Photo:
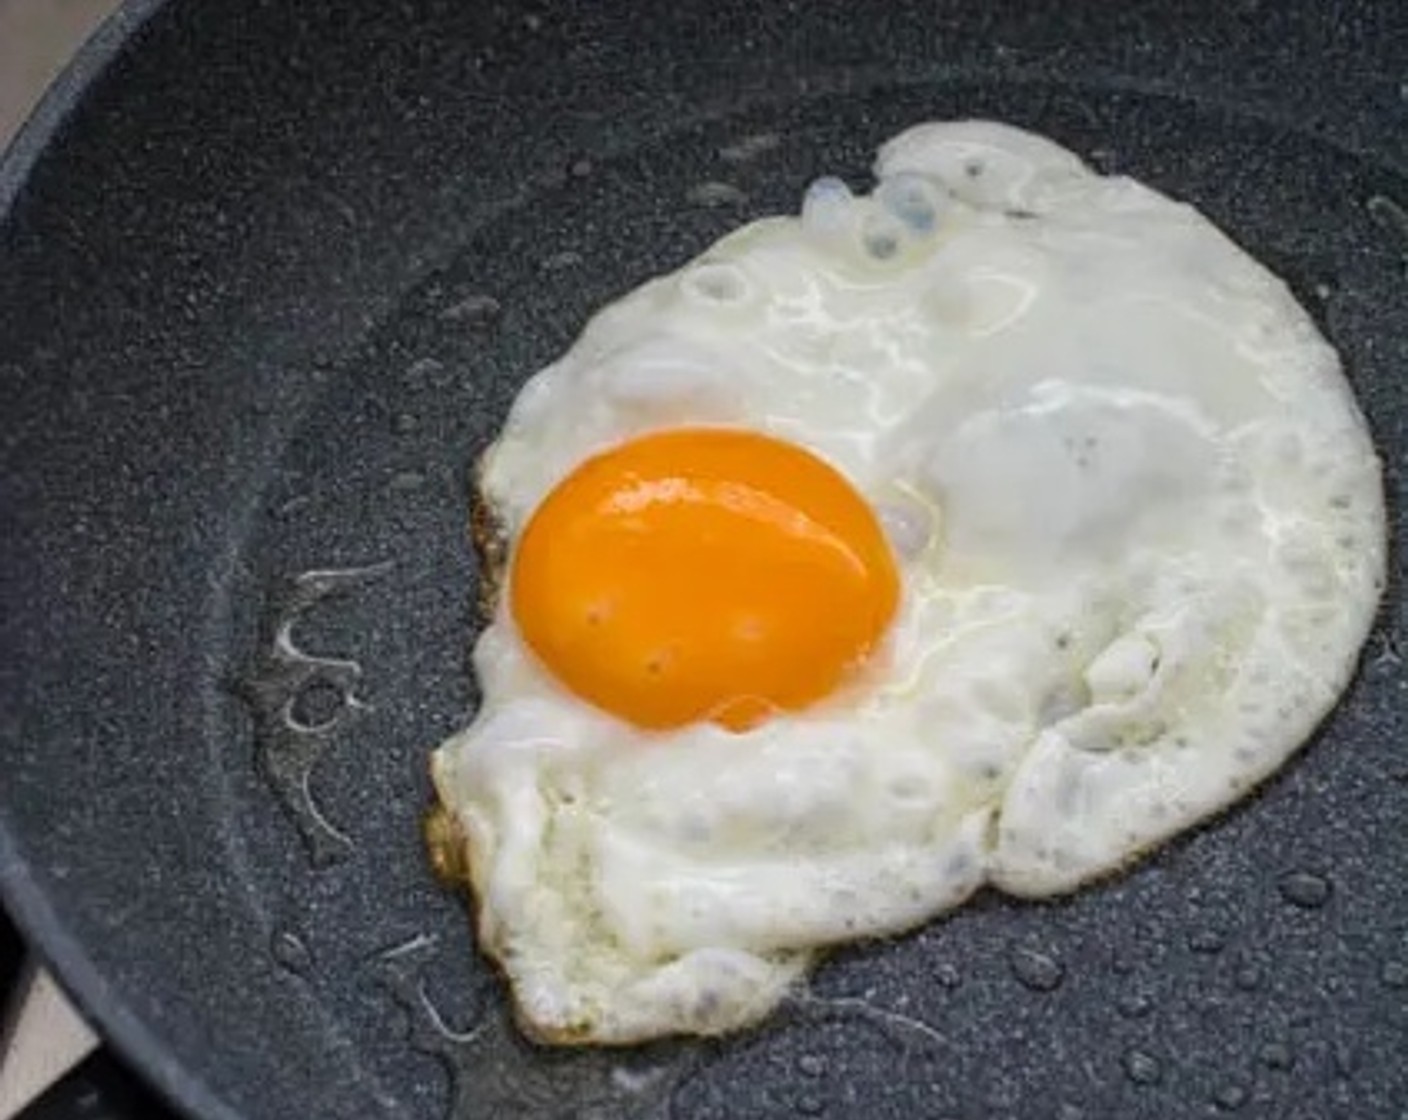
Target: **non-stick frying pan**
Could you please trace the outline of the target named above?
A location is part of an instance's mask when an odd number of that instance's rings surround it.
[[[466,542],[468,468],[523,379],[567,344],[591,310],[751,216],[793,209],[810,178],[835,171],[862,185],[877,141],[922,118],[993,116],[1048,133],[1094,160],[1194,202],[1289,281],[1340,349],[1373,426],[1397,510],[1408,448],[1408,327],[1402,206],[1408,202],[1408,10],[1400,3],[797,3],[174,2],[129,4],[60,84],[0,169],[0,452],[3,456],[0,871],[8,906],[84,1008],[165,1093],[199,1118],[694,1117],[1184,1117],[1215,1113],[1360,1120],[1408,1115],[1408,756],[1401,583],[1396,576],[1355,685],[1305,753],[1253,799],[1117,879],[1045,906],[988,896],[912,937],[841,951],[770,1029],[732,1040],[602,1055],[532,1051],[504,1026],[502,993],[472,948],[464,907],[432,883],[418,838],[427,753],[476,703],[464,656],[475,627],[475,570]]]

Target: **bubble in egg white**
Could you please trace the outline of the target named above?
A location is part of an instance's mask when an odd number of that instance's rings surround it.
[[[935,532],[934,513],[914,501],[890,499],[878,503],[876,508],[880,522],[893,548],[902,560],[913,560],[921,556],[930,546]]]
[[[905,233],[900,223],[890,216],[881,213],[871,212],[862,219],[862,240],[866,253],[876,261],[884,262],[896,257],[900,252]]]
[[[657,413],[666,410],[692,409],[714,414],[727,406],[729,394],[725,370],[718,356],[705,352],[695,352],[671,339],[656,339],[612,356],[601,363],[594,377],[605,397],[621,407]]]
[[[838,240],[847,235],[853,227],[855,219],[853,194],[844,181],[833,177],[825,177],[816,180],[808,187],[803,199],[801,217],[803,229],[826,242]]]
[[[750,281],[742,270],[732,265],[711,263],[700,265],[686,271],[681,280],[681,285],[689,296],[704,305],[735,304],[748,300],[752,294]]]
[[[646,283],[597,314],[568,353],[526,384],[481,468],[481,492],[512,536],[558,480],[599,450],[658,427],[729,423],[793,440],[833,463],[871,504],[899,563],[902,605],[882,648],[833,697],[736,735],[709,724],[645,734],[567,695],[525,651],[503,602],[475,648],[483,709],[434,756],[435,787],[468,836],[483,947],[504,964],[523,1018],[537,1034],[558,1041],[618,1042],[738,1029],[772,1010],[826,945],[856,937],[894,935],[959,905],[984,882],[1021,896],[1049,896],[1097,878],[1229,803],[1271,773],[1306,739],[1348,681],[1385,578],[1385,524],[1378,462],[1336,356],[1285,287],[1194,210],[1128,178],[1099,176],[1054,141],[988,121],[919,125],[882,146],[869,196],[827,176],[806,187],[799,218],[770,218],[733,233],[675,275]]]
[[[935,231],[945,198],[926,177],[910,174],[900,174],[881,181],[875,192],[875,198],[882,208],[914,235],[923,235]]]

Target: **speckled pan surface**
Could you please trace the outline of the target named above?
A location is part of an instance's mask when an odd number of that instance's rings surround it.
[[[1401,519],[1408,438],[1408,244],[1388,202],[1408,203],[1408,9],[1386,3],[763,4],[210,3],[139,4],[86,56],[0,170],[0,509],[0,774],[0,878],[8,905],[96,1019],[168,1094],[198,1117],[895,1117],[1408,1116],[1408,774]],[[989,897],[913,937],[841,952],[772,1029],[732,1041],[601,1056],[531,1053],[503,1028],[501,994],[471,949],[464,908],[430,882],[417,835],[428,751],[476,702],[466,667],[476,576],[466,545],[467,468],[524,378],[567,343],[592,309],[752,216],[793,208],[807,180],[834,171],[862,183],[875,143],[915,120],[972,114],[1009,119],[1195,203],[1292,283],[1343,354],[1385,459],[1396,546],[1391,589],[1356,684],[1304,754],[1257,797],[1116,880],[1047,906]],[[308,731],[282,725],[285,703]]]

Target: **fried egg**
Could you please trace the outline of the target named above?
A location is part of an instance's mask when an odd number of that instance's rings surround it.
[[[1057,895],[1103,875],[1235,800],[1288,759],[1346,687],[1383,586],[1386,536],[1379,463],[1336,354],[1285,287],[1196,211],[1128,178],[1100,176],[1055,142],[993,122],[915,126],[882,146],[868,196],[827,178],[807,189],[799,215],[755,221],[676,272],[647,282],[595,316],[569,351],[526,384],[480,466],[479,489],[503,554],[502,589],[473,655],[483,702],[472,723],[434,752],[435,852],[474,886],[480,946],[503,966],[522,1025],[540,1040],[610,1044],[738,1029],[768,1014],[828,945],[910,929],[958,906],[983,883],[1020,896]]]

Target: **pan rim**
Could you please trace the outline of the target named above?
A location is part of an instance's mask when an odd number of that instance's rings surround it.
[[[0,807],[0,901],[25,940],[27,949],[42,958],[67,996],[96,1028],[102,1039],[136,1067],[147,1082],[180,1111],[207,1120],[245,1120],[244,1116],[207,1086],[195,1071],[173,1057],[168,1047],[105,979],[85,949],[62,921],[42,886],[36,881],[4,812]],[[0,224],[6,220],[42,156],[63,127],[72,111],[151,17],[167,4],[167,0],[126,0],[98,26],[48,88],[0,156]]]
[[[0,149],[0,221],[8,217],[17,198],[43,154],[82,97],[156,11],[166,5],[167,0],[122,0],[120,6],[97,27],[46,90],[6,147]]]

